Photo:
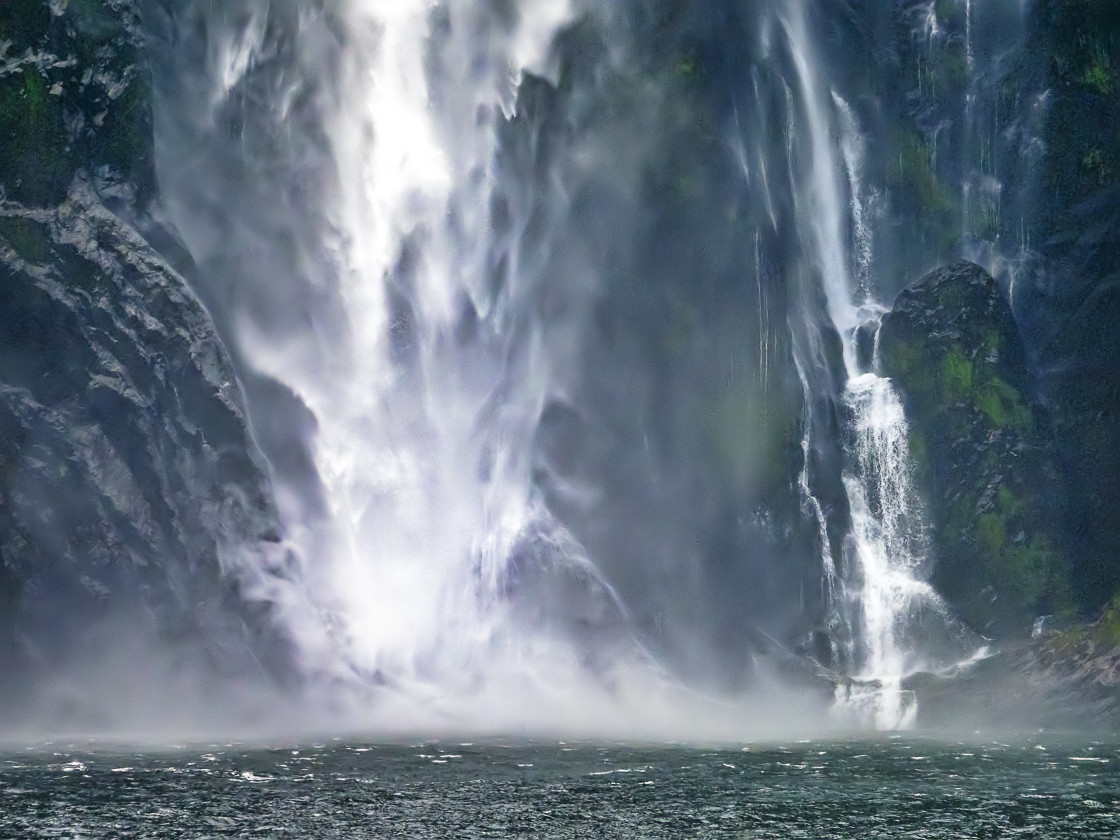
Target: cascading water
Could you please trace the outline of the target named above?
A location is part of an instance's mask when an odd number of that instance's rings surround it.
[[[948,625],[952,620],[935,592],[925,581],[927,547],[923,532],[925,517],[911,478],[907,426],[903,407],[889,380],[870,370],[860,370],[860,334],[883,310],[872,298],[867,276],[872,259],[870,235],[863,219],[863,203],[860,191],[860,139],[852,112],[835,91],[822,91],[823,74],[813,65],[802,3],[788,5],[785,21],[804,102],[806,129],[811,136],[812,164],[801,195],[805,214],[811,219],[830,316],[844,343],[845,388],[842,398],[850,414],[850,440],[843,481],[851,512],[852,526],[834,598],[850,633],[849,677],[837,686],[837,711],[873,722],[880,729],[904,728],[913,722],[916,711],[912,694],[900,688],[903,676],[914,671],[944,665],[923,642],[929,628],[915,634],[914,629],[933,620]],[[837,156],[833,129],[840,127],[842,158]],[[850,258],[845,230],[851,228],[855,259]],[[838,173],[846,172],[848,191],[846,197]],[[826,570],[834,565],[826,556]]]
[[[168,211],[201,268],[197,283],[237,361],[286,525],[287,566],[232,569],[250,596],[271,604],[303,670],[334,683],[387,686],[454,712],[522,695],[554,697],[557,708],[668,683],[664,675],[729,693],[770,680],[765,659],[791,660],[808,627],[825,628],[836,649],[826,666],[845,674],[836,704],[881,727],[903,726],[912,712],[898,684],[905,673],[941,662],[927,643],[949,621],[926,583],[922,508],[909,480],[905,419],[897,396],[859,343],[876,306],[879,193],[861,187],[867,146],[855,110],[828,83],[806,3],[778,0],[721,11],[639,1],[605,9],[572,2],[261,4],[245,0],[221,8],[198,2],[176,20],[176,84],[158,129],[161,188]],[[201,178],[218,160],[223,179]]]

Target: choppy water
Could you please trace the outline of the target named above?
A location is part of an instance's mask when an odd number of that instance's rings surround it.
[[[227,745],[157,754],[55,746],[12,752],[0,758],[0,837],[148,837],[461,838],[484,837],[585,838],[990,838],[1001,837],[1083,838],[1120,836],[1120,743],[1056,742],[954,744],[910,738],[711,749],[560,743],[513,745],[431,742],[418,745],[352,745],[339,742],[296,748],[248,749]]]

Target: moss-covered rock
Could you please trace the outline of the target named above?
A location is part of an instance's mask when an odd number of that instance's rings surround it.
[[[19,0],[0,7],[0,97],[0,186],[8,199],[29,207],[48,207],[62,202],[76,173],[82,171],[108,181],[128,183],[142,206],[154,191],[150,75],[142,59],[143,41],[136,4],[130,1],[49,3],[44,0]]]
[[[900,294],[892,311],[884,317],[880,334],[880,365],[899,387],[914,433],[912,451],[919,479],[929,500],[937,560],[932,582],[968,622],[982,632],[1000,634],[1026,633],[1036,615],[1073,610],[1058,502],[1060,496],[1055,459],[1042,412],[1031,404],[1025,354],[1011,311],[992,277],[976,265],[964,262],[931,273]]]
[[[6,193],[14,200],[33,206],[43,206],[56,203],[64,197],[74,169],[66,139],[66,115],[60,99],[48,92],[49,82],[36,67],[27,67],[22,72],[0,77],[0,171]]]

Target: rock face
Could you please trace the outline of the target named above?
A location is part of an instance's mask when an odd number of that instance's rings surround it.
[[[1120,510],[1115,501],[1120,493],[1120,329],[1120,275],[1116,256],[1120,251],[1120,36],[1120,15],[1115,5],[1081,0],[1046,0],[1035,5],[1023,90],[1045,102],[1041,161],[1027,173],[1037,179],[1038,212],[1032,239],[1038,251],[1032,276],[1016,294],[1016,314],[1023,325],[1039,374],[1039,391],[1051,414],[1070,497],[1074,566],[1073,584],[1079,599],[1096,614],[1120,587]]]
[[[911,427],[911,449],[917,479],[929,502],[936,558],[932,583],[970,625],[988,635],[1025,635],[1036,615],[1058,612],[1072,607],[1067,562],[1061,548],[1061,487],[1044,413],[1031,404],[1029,375],[1025,354],[1011,311],[992,277],[975,264],[963,262],[930,273],[898,296],[892,311],[884,316],[879,334],[879,361],[883,374],[892,378],[901,393]]]
[[[102,654],[93,635],[99,623],[125,622],[128,637],[201,654],[213,665],[236,671],[276,648],[226,572],[280,553],[269,484],[255,454],[233,373],[209,316],[180,275],[141,235],[175,238],[149,221],[147,210],[152,197],[150,90],[140,56],[143,41],[131,2],[14,2],[0,6],[0,669],[7,676],[0,691],[0,709],[21,703],[20,692],[67,665]]]

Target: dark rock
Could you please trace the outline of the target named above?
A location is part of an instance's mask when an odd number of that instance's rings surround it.
[[[1098,621],[1012,643],[992,655],[943,674],[914,674],[905,681],[905,687],[914,691],[918,701],[918,727],[934,729],[986,728],[1027,730],[1048,729],[1111,731],[1120,723],[1120,606],[1114,604]]]
[[[932,583],[968,623],[983,634],[1027,634],[1036,615],[1070,610],[1069,562],[1063,550],[1060,510],[1061,486],[1043,412],[1030,401],[1030,370],[1011,310],[991,276],[974,264],[963,262],[933,272],[899,294],[893,310],[883,318],[879,341],[882,372],[893,379],[900,392],[911,424],[911,448],[917,479],[930,504],[936,560]]]
[[[73,176],[81,169],[102,182],[127,183],[142,205],[152,196],[153,188],[150,74],[142,58],[144,39],[133,0],[110,0],[104,3],[79,2],[47,3],[42,0],[13,0],[0,7],[0,169],[4,197],[29,207],[46,207],[64,200]]]
[[[877,323],[870,321],[859,325],[856,329],[855,340],[857,363],[861,371],[867,371],[872,369],[874,363],[875,345],[875,340],[877,329]]]
[[[1072,583],[1078,600],[1089,614],[1099,611],[1120,587],[1120,511],[1114,502],[1120,492],[1120,309],[1120,286],[1116,256],[1120,251],[1120,35],[1120,6],[1089,0],[1041,0],[1031,8],[1029,36],[1013,82],[1019,93],[1022,124],[1038,119],[1040,160],[1030,146],[1023,151],[1018,176],[1030,200],[1025,222],[1033,259],[1015,280],[1015,308],[1037,370],[1039,391],[1053,421],[1062,471],[1066,477],[1074,564]],[[1022,224],[1010,215],[1004,225]]]
[[[147,213],[154,195],[150,85],[136,3],[127,0],[52,2],[15,0],[0,5],[0,673],[0,712],[26,706],[38,679],[109,656],[118,641],[204,663],[210,674],[283,669],[284,646],[271,628],[266,609],[241,592],[246,568],[258,576],[283,576],[285,562],[268,480],[248,429],[237,380],[208,314],[180,274],[148,241],[175,242],[175,232],[158,228]]]
[[[234,377],[207,314],[180,278],[127,224],[101,206],[91,188],[78,181],[66,202],[47,210],[0,209],[0,559],[0,588],[9,653],[15,644],[36,651],[45,664],[73,649],[90,624],[123,609],[145,614],[153,637],[203,640],[245,636],[234,582],[222,573],[246,561],[257,562],[279,548],[263,539],[276,526],[268,482],[254,456]]]

